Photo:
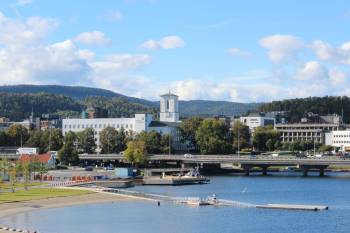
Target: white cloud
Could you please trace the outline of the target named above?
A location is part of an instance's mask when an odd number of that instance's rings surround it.
[[[197,99],[218,100],[222,100],[226,99],[232,100],[236,99],[237,95],[237,91],[233,84],[228,85],[228,83],[224,83],[216,82],[208,80],[194,79],[190,79],[192,80],[187,80],[177,81],[171,84],[171,89],[184,100]]]
[[[48,33],[55,29],[58,25],[57,20],[44,18],[40,17],[29,17],[26,21],[21,21],[13,19],[7,17],[0,11],[0,45],[3,45],[7,47],[22,47],[32,43],[36,43],[39,42],[48,35]]]
[[[108,10],[105,14],[105,18],[108,20],[113,22],[121,20],[123,16],[121,12],[116,10]]]
[[[86,49],[80,49],[73,40],[66,40],[61,42],[50,44],[45,44],[45,39],[48,33],[57,23],[49,19],[37,17],[32,17],[22,21],[10,19],[0,12],[0,85],[31,83],[32,84],[59,84],[74,85],[78,84],[91,85],[98,87],[103,87],[114,90],[118,90],[125,94],[133,95],[132,88],[127,89],[127,85],[133,87],[142,89],[143,87],[140,83],[141,78],[135,78],[134,75],[130,75],[128,71],[133,71],[144,65],[148,64],[151,60],[150,56],[143,54],[110,54],[98,59],[93,51]],[[98,43],[100,38],[98,33],[93,39],[84,41]],[[87,39],[83,35],[81,38]]]
[[[103,32],[99,31],[93,31],[89,32],[83,32],[78,35],[74,38],[74,40],[83,44],[90,45],[106,45],[110,43],[111,41]]]
[[[164,37],[157,41],[152,39],[146,41],[140,46],[142,47],[150,50],[161,49],[171,49],[180,48],[185,46],[185,43],[181,37],[173,35],[174,36],[168,36]]]
[[[315,61],[308,61],[298,72],[297,70],[296,79],[303,80],[323,80],[328,78],[328,72],[327,68],[320,64],[319,62]]]
[[[340,85],[346,83],[347,79],[347,75],[343,72],[335,68],[333,68],[329,70],[329,74],[330,80],[333,85]]]
[[[278,63],[283,62],[287,62],[291,61],[295,59],[297,54],[300,50],[304,48],[305,45],[301,39],[297,37],[289,35],[280,35],[276,34],[278,35],[273,35],[262,38],[259,43],[264,48],[268,50],[268,56],[271,61]]]
[[[343,44],[343,45],[339,47],[335,47],[330,44],[320,40],[317,40],[312,43],[311,47],[318,58],[322,60],[329,61],[335,63],[350,64],[350,42],[347,42]]]
[[[229,48],[228,50],[229,54],[235,57],[247,58],[251,58],[252,56],[252,54],[250,52],[242,50],[238,48]]]
[[[18,0],[16,4],[17,5],[22,6],[27,5],[33,2],[33,0]]]

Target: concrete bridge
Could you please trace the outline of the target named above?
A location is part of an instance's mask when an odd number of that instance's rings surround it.
[[[204,168],[220,168],[220,165],[225,164],[229,164],[238,166],[242,168],[247,176],[253,168],[257,167],[261,169],[263,174],[266,175],[269,167],[274,166],[294,166],[303,171],[303,175],[307,175],[309,170],[319,170],[321,176],[324,175],[324,170],[331,165],[338,165],[342,166],[346,165],[350,165],[350,158],[340,158],[335,156],[331,156],[318,158],[313,157],[311,158],[298,158],[294,156],[282,156],[276,157],[259,155],[257,156],[219,155],[190,155],[185,157],[184,155],[166,155],[163,154],[159,155],[150,155],[148,160],[152,163],[158,163],[163,164],[171,162],[183,167],[183,168],[195,165]],[[82,161],[113,161],[127,163],[127,162],[122,154],[80,154],[78,158]],[[6,158],[12,160],[19,159],[19,154],[0,154],[0,158]]]
[[[303,171],[303,175],[307,176],[309,170],[319,170],[321,176],[323,176],[326,168],[331,165],[350,165],[350,158],[345,159],[333,156],[332,157],[310,158],[298,158],[294,156],[281,156],[277,157],[267,156],[249,156],[227,155],[192,155],[186,157],[182,155],[152,155],[148,158],[150,162],[157,162],[161,163],[172,162],[176,162],[184,167],[190,165],[199,165],[202,167],[209,167],[215,165],[220,168],[220,164],[232,164],[241,167],[247,176],[251,172],[252,168],[256,167],[261,168],[263,174],[266,175],[269,167],[274,166],[294,166]],[[80,160],[116,160],[122,162],[126,162],[122,154],[109,154],[105,155],[97,154],[90,154],[88,155],[79,155]]]

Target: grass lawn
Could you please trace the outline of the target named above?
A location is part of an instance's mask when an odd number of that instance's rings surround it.
[[[0,203],[15,202],[33,200],[49,198],[55,197],[59,197],[72,196],[86,194],[91,193],[90,191],[84,190],[65,189],[43,188],[35,188],[27,191],[21,190],[14,193],[8,192],[0,193]]]
[[[0,190],[3,189],[11,189],[11,185],[10,182],[2,182],[4,183],[0,183]],[[45,185],[44,184],[46,183],[38,182],[30,182],[29,184],[28,182],[28,187],[35,186]],[[15,183],[15,188],[23,188],[25,187],[25,183],[21,182],[22,183]]]

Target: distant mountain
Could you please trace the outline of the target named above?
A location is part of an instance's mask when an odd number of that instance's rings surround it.
[[[48,93],[56,95],[62,95],[66,96],[80,100],[84,100],[86,98],[91,96],[112,97],[118,97],[135,103],[146,104],[151,106],[154,102],[141,99],[127,96],[108,90],[104,89],[87,87],[77,86],[50,85],[30,85],[25,84],[21,85],[12,85],[0,86],[0,93],[15,93],[22,94],[26,93],[27,94]]]
[[[127,96],[104,89],[76,86],[46,85],[11,85],[7,86],[0,86],[0,93],[4,94],[16,94],[16,101],[19,101],[18,98],[28,98],[28,95],[32,97],[44,93],[60,96],[66,96],[72,98],[80,108],[90,105],[98,106],[107,108],[112,112],[111,116],[129,116],[136,112],[145,111],[154,113],[159,110],[159,101],[151,101]],[[189,101],[180,101],[179,106],[179,110],[182,117],[195,116],[208,117],[218,115],[242,115],[249,111],[255,110],[262,104],[256,103],[239,103],[224,101],[194,100]],[[77,108],[71,109],[70,107],[69,111],[77,111]],[[61,104],[58,110],[63,111]],[[22,115],[27,116],[28,112]],[[10,97],[14,98],[14,96],[10,95]],[[43,111],[45,109],[39,108]],[[15,115],[17,119],[19,116]],[[19,111],[20,109],[15,110]]]

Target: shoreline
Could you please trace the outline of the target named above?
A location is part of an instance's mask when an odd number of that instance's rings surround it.
[[[0,221],[1,223],[1,219],[14,215],[34,211],[55,208],[60,208],[78,205],[82,205],[100,203],[110,203],[123,201],[138,200],[151,200],[146,198],[140,198],[126,195],[111,193],[107,193],[91,189],[87,189],[93,192],[90,193],[79,195],[60,197],[56,197],[41,199],[26,201],[12,202],[4,203],[0,204]],[[0,229],[0,233],[5,233],[10,231]],[[1,227],[6,226],[0,223],[0,226]],[[15,226],[7,226],[10,227],[17,227]],[[78,189],[76,188],[70,188],[73,189]]]

